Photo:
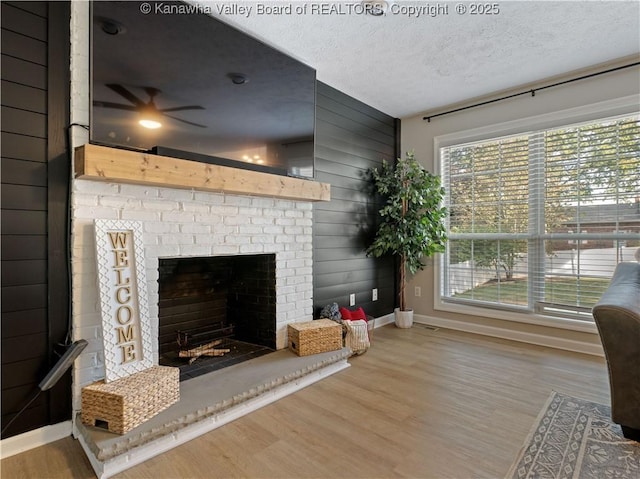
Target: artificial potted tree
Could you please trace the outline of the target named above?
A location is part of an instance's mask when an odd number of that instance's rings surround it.
[[[425,267],[424,259],[444,250],[446,239],[446,230],[444,224],[446,209],[443,205],[444,192],[439,177],[428,172],[418,163],[413,152],[408,152],[404,159],[398,158],[394,166],[384,161],[380,169],[376,168],[370,170],[376,192],[382,196],[384,204],[379,211],[380,221],[374,240],[366,251],[368,255],[379,257],[390,253],[397,257],[399,264],[399,307],[395,311],[395,324],[401,328],[411,328],[413,321],[413,310],[407,309],[406,296],[407,273],[414,274]]]

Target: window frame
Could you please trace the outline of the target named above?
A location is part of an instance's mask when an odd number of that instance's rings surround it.
[[[439,151],[445,147],[492,140],[512,136],[531,134],[541,130],[557,128],[561,128],[565,126],[604,120],[636,114],[640,114],[640,95],[632,95],[626,97],[558,111],[446,134],[434,137],[433,148],[434,170],[442,175],[442,162]],[[443,257],[439,254],[434,263],[434,310],[537,325],[585,332],[598,333],[594,321],[552,315],[539,310],[529,311],[528,309],[497,304],[487,307],[461,301],[452,301],[442,298],[442,284],[444,273],[442,266]],[[529,251],[530,256],[536,252]]]

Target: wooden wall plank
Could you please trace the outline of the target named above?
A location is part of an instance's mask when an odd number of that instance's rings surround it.
[[[46,25],[47,13],[47,2],[37,1],[25,0],[21,2],[1,2],[13,7],[43,18]],[[37,19],[32,19],[33,22],[37,22]]]
[[[10,2],[2,2],[2,28],[20,33],[44,42],[47,40],[47,18],[41,15],[46,13],[46,6],[41,4],[39,9],[35,11],[28,11],[30,4],[36,4],[39,2],[21,2],[23,5],[17,5]]]
[[[1,199],[2,209],[25,210],[29,210],[46,211],[47,207],[47,189],[43,187],[38,187],[23,185],[2,184]]]
[[[23,361],[3,363],[2,374],[0,378],[2,390],[10,389],[10,388],[28,385],[36,386],[41,379],[46,375],[47,370],[46,365],[41,358],[34,358]]]
[[[48,171],[47,179],[48,201],[47,232],[48,278],[49,297],[57,299],[48,303],[48,341],[47,369],[53,367],[58,357],[55,353],[62,354],[57,345],[66,344],[69,339],[71,292],[69,288],[68,249],[69,242],[67,218],[70,207],[69,196],[71,172],[71,153],[67,147],[67,127],[70,123],[70,73],[68,68],[53,68],[54,65],[68,65],[70,61],[70,37],[68,23],[71,14],[70,1],[48,3],[48,64],[52,67],[48,70],[47,147]],[[48,424],[54,424],[71,418],[72,398],[71,371],[69,370],[48,392]]]
[[[45,115],[38,113],[17,109],[11,107],[1,106],[1,119],[3,131],[13,133],[41,138],[46,138],[47,119]]]
[[[47,67],[42,65],[38,65],[31,62],[2,54],[1,59],[0,79],[6,80],[45,90],[47,86]]]
[[[1,329],[2,339],[6,339],[22,335],[45,333],[47,330],[47,308],[34,309],[2,313],[2,327]]]
[[[321,107],[338,111],[343,108],[350,113],[345,114],[348,116],[354,112],[359,113],[363,116],[379,121],[383,126],[383,128],[388,128],[389,115],[377,110],[354,98],[347,95],[337,96],[335,89],[326,89],[327,85],[322,85],[317,90],[317,95],[320,100],[319,102]]]
[[[2,286],[1,290],[2,304],[1,310],[3,314],[6,312],[20,311],[34,309],[41,309],[47,307],[47,284],[35,284],[33,285],[9,286]]]
[[[30,185],[33,186],[47,186],[47,167],[46,163],[17,160],[6,158],[2,158],[1,162],[2,184]]]
[[[347,132],[351,135],[358,135],[365,139],[373,141],[374,145],[382,144],[384,146],[388,145],[389,141],[393,142],[395,138],[393,124],[388,124],[386,129],[382,130],[379,122],[371,122],[369,118],[362,115],[358,115],[357,120],[352,110],[348,110],[341,104],[342,108],[340,112],[332,111],[322,107],[317,108],[317,120],[340,128],[343,135]]]
[[[6,132],[1,132],[2,158],[25,160],[44,163],[46,162],[46,154],[47,144],[46,139],[40,138],[29,138],[29,141],[26,141],[23,135]],[[3,173],[3,183],[4,181],[4,174],[5,168],[3,159],[2,169]],[[4,88],[2,91],[4,97]]]
[[[3,234],[14,235],[46,235],[47,230],[46,221],[46,212],[42,211],[4,210],[2,210],[1,226]]]
[[[377,220],[378,205],[374,202],[367,174],[368,169],[380,165],[383,159],[392,159],[396,157],[396,120],[319,82],[317,92],[316,146],[315,179],[332,184],[332,201],[314,205],[313,239],[314,243],[314,313],[316,317],[322,307],[333,302],[349,307],[349,294],[356,294],[356,306],[362,306],[369,315],[379,316],[392,312],[395,299],[395,268],[392,258],[375,259],[366,257],[365,250],[371,239]],[[378,288],[378,301],[372,302],[372,288]]]
[[[46,401],[30,405],[22,415],[21,413],[19,420],[17,420],[8,428],[3,437],[8,437],[19,434],[23,432],[39,428],[40,427],[48,422],[48,410]],[[6,424],[13,418],[13,414],[2,414],[2,424]],[[49,396],[47,393],[44,398]]]
[[[2,234],[1,241],[1,255],[4,260],[38,260],[47,258],[47,235],[14,235]]]
[[[3,364],[20,362],[31,359],[38,358],[47,357],[48,353],[48,338],[46,333],[38,334],[31,333],[26,335],[2,340],[1,345],[1,355]]]
[[[2,264],[2,420],[4,425],[28,402],[27,391],[33,391],[64,350],[58,346],[66,339],[68,324],[67,215],[70,172],[66,141],[66,127],[69,122],[69,70],[63,66],[69,64],[69,2],[2,2],[2,240],[1,244]],[[10,429],[2,434],[3,438],[69,419],[71,410],[70,374],[68,372],[51,390],[44,394],[19,416]],[[49,70],[46,65],[57,65]]]
[[[4,403],[6,401],[5,411],[9,414],[16,413],[30,400],[31,400],[34,394],[34,389],[33,385],[29,385],[25,386],[21,386],[5,390],[2,397]],[[32,403],[32,407],[41,407],[46,401],[46,395],[41,395]]]
[[[44,114],[47,110],[46,102],[47,98],[46,92],[43,90],[3,80],[2,83],[2,105]],[[3,154],[6,156],[3,145]]]
[[[2,260],[1,271],[1,282],[2,286],[15,286],[31,284],[41,284],[46,283],[47,277],[47,264],[45,260]]]
[[[33,63],[40,65],[47,65],[47,46],[45,42],[4,28],[4,24],[1,32],[2,50],[3,54],[15,57]]]

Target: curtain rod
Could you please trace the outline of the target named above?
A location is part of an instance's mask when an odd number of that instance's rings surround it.
[[[537,92],[550,88],[578,81],[609,73],[628,68],[640,65],[640,61],[606,70],[585,75],[575,78],[558,82],[548,85],[513,94],[467,106],[423,117],[423,120],[430,122],[432,118],[438,117],[493,103],[509,99],[520,96],[530,94],[533,98]]]

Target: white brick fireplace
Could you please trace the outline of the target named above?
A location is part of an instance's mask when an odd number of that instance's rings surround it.
[[[74,382],[74,410],[79,410],[79,388],[104,377],[99,294],[97,283],[95,246],[93,220],[97,218],[140,221],[143,226],[143,238],[152,331],[152,338],[158,337],[158,258],[195,257],[270,253],[276,256],[276,345],[278,349],[286,347],[286,325],[291,322],[312,320],[312,209],[311,202],[215,193],[150,186],[76,179],[73,183],[72,206],[73,224],[72,241],[73,325],[75,339],[84,338],[90,342],[76,364]],[[154,344],[154,364],[158,362],[157,340]]]
[[[152,332],[152,338],[157,338],[158,322],[158,259],[165,257],[192,257],[253,254],[276,254],[276,347],[280,349],[286,347],[286,325],[290,322],[312,320],[312,204],[306,195],[315,182],[292,179],[257,181],[253,178],[230,176],[224,178],[222,192],[205,191],[192,185],[180,183],[177,188],[167,186],[163,182],[132,184],[132,180],[98,181],[101,172],[91,179],[73,177],[71,195],[72,237],[72,322],[74,339],[84,338],[90,343],[75,363],[73,404],[74,414],[80,409],[80,391],[83,386],[104,378],[104,360],[102,350],[100,306],[96,268],[93,220],[98,218],[109,219],[134,220],[142,223]],[[81,127],[89,124],[90,101],[89,96],[89,30],[90,18],[88,2],[71,2],[71,33],[71,143],[74,148],[88,144],[88,132]],[[262,189],[268,182],[276,189],[285,181],[294,181],[294,201]],[[128,164],[130,157],[119,158],[133,152],[106,148],[112,165]],[[215,181],[219,172],[215,171],[204,182]],[[154,351],[154,365],[158,362],[157,339]],[[199,172],[192,172],[190,178],[204,176]],[[241,195],[233,187],[242,184]],[[175,166],[175,172],[182,171],[182,166]],[[161,171],[168,168],[155,166]]]

